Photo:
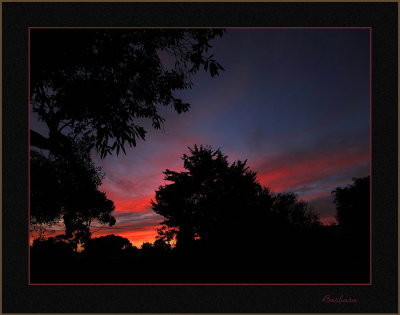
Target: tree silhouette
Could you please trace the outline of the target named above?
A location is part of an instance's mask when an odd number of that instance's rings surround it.
[[[47,156],[31,150],[30,161],[30,189],[31,193],[30,214],[32,227],[44,228],[59,223],[64,224],[66,238],[74,238],[76,242],[84,242],[90,238],[90,226],[94,221],[111,226],[115,224],[115,219],[111,214],[114,209],[114,203],[106,197],[105,193],[98,190],[104,175],[99,167],[95,167],[90,157],[90,152],[85,142],[75,142],[68,157],[57,155],[51,153]]]
[[[362,231],[367,233],[369,232],[370,210],[370,176],[360,178],[353,178],[353,184],[343,188],[338,187],[332,193],[334,196],[334,203],[336,204],[337,214],[336,218],[340,226],[344,228],[348,232],[357,233]]]
[[[300,228],[314,227],[320,225],[319,217],[307,203],[303,201],[299,201],[297,197],[294,193],[288,192],[290,193],[279,193],[273,197],[272,216],[274,219],[274,223],[283,226],[290,226]]]
[[[157,243],[162,244],[163,247],[167,247],[171,248],[172,243],[175,241],[176,241],[175,238],[177,232],[176,230],[172,228],[169,228],[165,225],[157,229],[157,234],[155,243],[156,242],[159,242]]]
[[[164,120],[159,110],[159,106],[172,106],[177,113],[186,112],[191,106],[175,96],[175,91],[192,88],[191,76],[201,69],[209,72],[211,76],[217,75],[224,68],[208,53],[212,40],[223,35],[224,30],[218,29],[110,29],[106,30],[86,29],[82,30],[70,29],[33,29],[30,34],[31,72],[31,102],[33,110],[48,127],[49,132],[48,139],[31,129],[31,145],[58,153],[69,152],[72,140],[86,135],[102,157],[115,152],[125,151],[125,145],[135,146],[137,139],[144,139],[146,132],[142,125],[144,119],[150,119],[154,129],[160,129]]]
[[[62,257],[64,258],[73,256],[74,250],[74,246],[70,243],[66,242],[59,236],[55,237],[51,237],[45,240],[40,238],[34,240],[32,244],[31,251],[32,254],[38,256],[45,256]]]
[[[113,235],[109,235],[96,238],[91,238],[84,246],[85,249],[83,253],[92,257],[117,257],[125,253],[132,251],[134,249],[138,249],[135,247],[133,247],[129,240],[120,236],[116,236],[112,234]]]
[[[193,149],[189,147],[190,155],[183,154],[185,172],[164,171],[165,179],[171,183],[160,187],[156,192],[155,201],[152,202],[153,210],[165,218],[164,223],[176,236],[177,247],[186,249],[199,247],[212,248],[223,248],[227,250],[240,246],[250,248],[249,241],[256,242],[265,240],[268,227],[274,232],[281,218],[281,225],[296,225],[307,226],[316,223],[318,219],[311,211],[304,202],[298,202],[293,194],[282,194],[274,195],[266,188],[257,183],[256,174],[246,166],[246,161],[239,161],[229,164],[227,157],[218,150],[214,151],[211,147],[195,145]],[[164,237],[166,228],[161,230],[160,237]]]
[[[334,195],[334,203],[336,204],[337,214],[339,242],[342,248],[340,253],[345,265],[350,267],[353,271],[356,267],[357,272],[352,271],[355,276],[348,274],[348,278],[357,277],[363,281],[368,281],[371,267],[369,263],[371,254],[370,249],[370,176],[359,178],[353,178],[353,183],[342,188],[338,187],[331,193]]]

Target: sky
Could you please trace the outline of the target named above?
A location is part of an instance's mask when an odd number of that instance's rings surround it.
[[[112,234],[128,238],[134,245],[140,247],[143,242],[153,242],[163,218],[152,211],[150,202],[159,186],[167,183],[162,172],[166,169],[183,171],[181,156],[188,151],[187,147],[195,144],[209,145],[227,155],[230,162],[247,159],[248,166],[257,173],[258,182],[276,192],[295,192],[299,198],[310,203],[325,224],[335,222],[335,210],[331,190],[351,183],[353,177],[367,176],[370,172],[370,29],[228,29],[222,39],[214,40],[211,52],[224,68],[220,75],[213,78],[207,73],[199,73],[193,77],[194,88],[175,93],[192,106],[187,113],[178,114],[170,108],[161,109],[166,120],[162,130],[155,130],[145,122],[147,133],[145,141],[140,141],[135,148],[126,150],[127,155],[110,156],[103,159],[93,154],[94,163],[101,166],[106,175],[100,188],[116,206],[115,215],[117,222],[115,227],[94,229],[93,237]],[[31,120],[32,130],[37,122]]]

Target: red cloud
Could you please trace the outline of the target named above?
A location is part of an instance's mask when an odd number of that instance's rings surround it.
[[[347,169],[370,161],[370,157],[369,152],[361,149],[347,150],[314,154],[311,152],[301,155],[276,157],[272,159],[265,159],[263,162],[259,161],[258,174],[258,179],[260,183],[269,187],[274,191],[284,191],[292,189],[300,185],[308,184],[342,172]]]
[[[138,212],[146,211],[147,210],[151,208],[151,199],[154,199],[154,194],[150,195],[137,197],[133,197],[130,199],[118,199],[118,197],[114,198],[111,197],[111,200],[113,200],[115,205],[116,211]]]

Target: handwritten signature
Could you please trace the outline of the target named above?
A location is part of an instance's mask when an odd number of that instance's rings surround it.
[[[330,297],[332,296],[328,294],[323,297],[321,301],[324,303],[334,303],[338,304],[347,303],[357,303],[358,301],[358,300],[354,298],[350,298],[346,297],[346,298],[342,295],[341,295],[338,297]]]

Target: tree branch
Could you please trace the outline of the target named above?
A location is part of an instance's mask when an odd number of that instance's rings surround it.
[[[35,131],[31,129],[30,132],[30,145],[46,150],[50,150],[51,146],[50,144],[50,140]]]

